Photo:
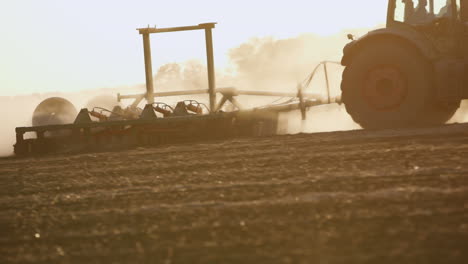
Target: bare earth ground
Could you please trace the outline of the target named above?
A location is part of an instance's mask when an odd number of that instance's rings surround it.
[[[136,149],[123,152],[97,153],[22,159],[0,158],[0,263],[223,263],[468,263],[468,125],[452,125],[443,127],[407,130],[357,131],[247,139]]]

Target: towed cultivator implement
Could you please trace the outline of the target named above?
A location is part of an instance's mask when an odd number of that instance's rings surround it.
[[[21,156],[59,152],[82,151],[96,151],[173,143],[234,137],[275,135],[277,131],[279,113],[300,109],[304,120],[307,107],[336,102],[340,99],[303,93],[300,85],[297,93],[244,91],[233,88],[215,88],[215,79],[212,40],[212,30],[215,26],[214,22],[195,26],[168,28],[142,28],[138,30],[143,37],[146,79],[146,93],[134,95],[118,95],[118,100],[135,100],[127,109],[116,105],[112,110],[99,107],[91,109],[84,108],[77,112],[72,104],[63,98],[49,98],[42,102],[36,109],[33,116],[33,127],[16,127],[16,143],[14,147],[15,154]],[[209,88],[205,90],[197,90],[166,92],[154,92],[153,86],[150,41],[150,34],[189,30],[205,30]],[[290,99],[282,103],[269,105],[252,109],[244,109],[235,98],[239,95],[283,97]],[[172,96],[200,95],[209,94],[209,105],[193,100],[180,101],[174,106],[155,101],[154,99]],[[226,101],[233,105],[231,111],[222,111]],[[145,99],[147,104],[142,108],[138,108]],[[217,95],[221,95],[221,99],[217,101]],[[26,138],[25,134],[33,134]]]

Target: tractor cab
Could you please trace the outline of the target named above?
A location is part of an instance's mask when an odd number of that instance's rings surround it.
[[[391,22],[399,22],[414,25],[430,24],[445,19],[458,19],[460,10],[460,0],[395,0],[394,3],[394,11],[390,7],[389,20]]]
[[[389,5],[387,23],[387,28],[393,28],[411,31],[417,31],[421,33],[431,41],[426,43],[432,43],[438,51],[443,54],[452,54],[465,48],[459,45],[464,41],[462,36],[466,33],[464,16],[461,15],[461,4],[460,0],[389,0]],[[463,2],[466,0],[461,0]]]

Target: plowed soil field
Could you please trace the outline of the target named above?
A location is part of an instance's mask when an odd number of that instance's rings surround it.
[[[136,149],[118,152],[54,155],[38,158],[0,158],[0,263],[468,263],[468,125],[449,125],[444,127],[400,130],[334,132],[230,140]]]

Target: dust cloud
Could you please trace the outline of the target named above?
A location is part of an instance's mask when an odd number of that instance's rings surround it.
[[[327,37],[321,37],[310,34],[301,35],[295,38],[276,40],[272,38],[253,39],[230,51],[230,59],[232,63],[231,71],[235,73],[229,81],[240,89],[291,92],[296,92],[297,83],[303,82],[321,61],[340,61],[343,47],[348,41],[344,33]],[[281,114],[278,133],[283,134],[305,133],[360,129],[360,126],[355,123],[347,113],[343,105],[331,104],[310,108],[307,113],[307,121],[302,121],[299,111]],[[340,85],[343,68],[339,65],[327,64],[330,87],[330,96],[335,97],[341,95]],[[304,93],[322,94],[325,98],[327,94],[324,68],[321,67],[308,87],[304,88]],[[252,106],[261,99],[252,97],[242,101]],[[368,30],[346,31],[357,35],[361,35]],[[270,101],[279,98],[269,98]],[[261,103],[266,103],[264,98]]]
[[[279,124],[278,133],[283,135],[286,134],[313,133],[335,131],[343,131],[361,129],[359,125],[355,123],[347,113],[344,105],[334,104],[330,104],[326,105],[318,106],[309,109],[306,114],[307,118],[304,122],[299,111],[295,111],[287,113],[281,113],[279,117]]]
[[[463,123],[468,122],[468,100],[463,100],[459,109],[453,117],[447,122],[450,123]]]
[[[40,103],[41,99],[39,95],[34,95],[32,96],[1,97],[0,98],[0,103],[2,110],[0,113],[2,113],[0,131],[1,138],[0,143],[0,156],[5,156],[10,155],[14,152],[12,147],[15,141],[15,127],[22,126],[26,126],[31,125],[31,114],[35,106]]]
[[[208,86],[206,66],[202,62],[198,60],[191,60],[181,63],[169,63],[164,65],[160,67],[154,77],[154,85],[158,91],[164,91],[204,89]]]

